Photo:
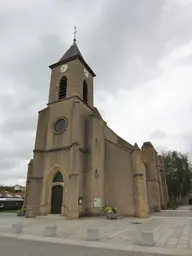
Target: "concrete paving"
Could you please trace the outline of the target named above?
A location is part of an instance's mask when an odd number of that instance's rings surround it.
[[[44,256],[42,255],[51,256],[76,256],[74,255],[83,256],[165,256],[165,255],[145,253],[139,252],[130,252],[119,250],[114,250],[98,248],[91,248],[84,246],[60,245],[62,244],[51,244],[43,242],[29,241],[14,239],[10,239],[0,237],[0,252],[2,256]]]
[[[60,216],[51,215],[44,217],[38,217],[35,219],[29,219],[18,217],[13,214],[0,214],[0,234],[5,237],[19,237],[22,239],[35,240],[37,241],[52,242],[75,245],[83,245],[94,246],[99,248],[115,249],[131,251],[141,251],[166,254],[169,255],[192,255],[192,212],[190,206],[185,206],[175,210],[168,210],[153,214],[149,219],[125,218],[121,218],[117,220],[108,220],[104,218],[84,218],[77,220],[69,221]],[[154,234],[154,239],[155,243],[153,247],[140,246],[141,243],[140,238],[142,230],[152,231]],[[100,237],[99,242],[91,243],[87,241],[87,228],[99,228]],[[47,240],[43,237],[45,228],[49,224],[55,224],[57,227],[57,235],[55,238],[51,238]],[[23,231],[21,235],[12,235],[11,224],[18,222],[21,221],[23,226]]]

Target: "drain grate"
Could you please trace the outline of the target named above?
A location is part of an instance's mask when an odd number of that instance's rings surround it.
[[[133,222],[130,224],[141,224],[143,223],[137,222]]]

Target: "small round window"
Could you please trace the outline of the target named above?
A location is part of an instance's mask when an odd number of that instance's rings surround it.
[[[54,125],[54,132],[58,134],[61,133],[66,129],[67,125],[67,120],[65,119],[60,119],[56,121]]]

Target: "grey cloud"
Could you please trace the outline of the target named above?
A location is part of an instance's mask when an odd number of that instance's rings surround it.
[[[33,132],[35,129],[37,124],[38,114],[36,111],[27,111],[29,110],[25,104],[22,104],[18,107],[20,107],[20,110],[16,110],[12,109],[10,113],[8,115],[8,111],[5,111],[4,114],[7,114],[8,116],[3,123],[0,127],[0,131],[4,134],[10,134],[14,135],[14,134],[19,132],[26,133],[26,132],[29,133]]]
[[[178,62],[177,60],[178,64],[182,65],[191,66],[192,64],[192,54],[190,54],[187,56],[179,58]]]
[[[121,86],[128,88],[134,89],[135,86],[140,85],[145,82],[151,80],[160,75],[161,71],[159,65],[161,58],[170,52],[175,47],[192,39],[192,32],[189,30],[190,18],[181,20],[181,17],[185,16],[186,7],[177,6],[173,11],[165,9],[167,1],[156,1],[152,0],[142,1],[137,0],[133,1],[123,0],[120,2],[115,0],[107,2],[103,9],[100,21],[97,24],[85,37],[90,39],[84,42],[87,46],[88,55],[90,60],[99,76],[97,80],[97,85],[102,90],[114,89],[117,85],[116,74],[118,70],[122,77],[126,75],[127,81],[121,80]],[[189,8],[191,11],[192,7],[190,4]],[[179,11],[183,14],[179,16]]]
[[[98,73],[102,77],[102,81],[106,81],[105,88],[109,86],[114,88],[115,84],[111,83],[111,81],[116,74],[116,70],[122,70],[122,73],[126,71],[124,69],[128,62],[127,70],[129,73],[128,77],[131,79],[126,84],[127,87],[131,87],[135,85],[135,83],[145,79],[145,73],[142,69],[146,70],[148,66],[156,68],[159,60],[159,56],[163,55],[164,44],[161,39],[161,34],[160,30],[161,18],[165,1],[130,1],[124,0],[120,2],[114,0],[108,2],[102,12],[102,16],[98,25],[86,36],[90,39],[87,43],[88,52],[92,62],[96,68]],[[133,66],[135,61],[135,66]]]
[[[6,176],[7,175],[7,171],[10,170],[11,170],[18,165],[19,161],[19,159],[11,158],[1,158],[0,161],[1,169],[2,171],[1,170],[0,175],[2,175],[2,173]]]
[[[180,149],[178,148],[170,148],[169,141],[173,140],[177,142],[180,142],[183,148],[185,148],[186,149],[181,152],[183,153],[187,153],[190,161],[192,162],[192,131],[186,132],[184,132],[180,134],[176,134],[172,135],[173,134],[168,134],[165,132],[161,130],[156,130],[151,134],[150,138],[155,142],[155,146],[158,152],[159,151],[173,150],[177,150],[180,151]],[[167,140],[167,144],[166,142]]]
[[[90,1],[86,0],[82,1],[73,0],[73,1],[50,0],[45,3],[41,2],[42,13],[39,9],[37,2],[32,7],[32,1],[24,5],[13,6],[9,5],[0,9],[0,29],[3,35],[2,42],[3,47],[0,48],[0,57],[2,54],[0,81],[0,122],[4,124],[0,125],[1,139],[1,144],[5,146],[0,151],[2,158],[0,165],[0,178],[12,180],[17,174],[10,172],[24,159],[30,159],[34,143],[34,134],[38,116],[37,111],[45,107],[48,99],[50,79],[50,71],[48,66],[58,60],[68,48],[66,26],[72,27],[86,18],[86,14],[90,7]],[[104,101],[105,92],[115,95],[119,88],[129,88],[133,90],[137,86],[160,75],[161,71],[159,65],[161,59],[175,47],[192,39],[192,33],[189,29],[190,17],[185,12],[187,8],[176,6],[170,10],[166,10],[166,0],[147,0],[143,1],[137,0],[112,0],[108,1],[94,1],[94,5],[103,3],[103,8],[98,18],[90,22],[86,19],[85,26],[80,29],[81,33],[79,46],[85,59],[98,76],[96,82],[96,101]],[[15,47],[15,39],[24,38],[26,42],[25,49],[19,48],[19,41]],[[151,136],[157,139],[163,137],[162,131],[155,131]],[[57,18],[57,13],[61,8],[64,12],[62,19]],[[74,17],[74,9],[81,6],[81,12]],[[15,94],[7,94],[3,92],[9,89],[15,91]],[[30,43],[31,38],[35,39],[33,49]],[[9,172],[10,178],[6,178],[5,170]],[[26,173],[21,171],[19,178]],[[166,149],[165,144],[158,146]],[[73,19],[75,24],[70,24]],[[192,9],[190,4],[188,10]]]
[[[19,162],[14,162],[10,168],[11,169],[7,169],[7,166],[3,171],[3,167],[2,170],[0,173],[0,184],[5,184],[14,185],[16,183],[16,179],[26,179],[27,169],[27,164],[26,166],[26,170],[25,172],[21,169],[18,168],[16,171],[13,171],[13,168],[17,166],[17,167],[19,166]]]
[[[4,37],[1,38],[3,41],[5,38],[5,35],[6,36],[11,32],[12,28],[12,24],[17,21],[18,16],[22,14],[20,9],[16,14],[14,8],[10,8],[10,6],[6,5],[2,6],[4,5],[1,3],[0,14],[0,30]]]
[[[19,60],[18,59],[8,60],[7,63],[4,63],[3,70],[5,76],[9,76],[11,69],[11,75],[12,83],[15,85],[16,93],[15,95],[10,94],[0,96],[0,102],[1,110],[3,110],[4,115],[9,117],[4,121],[4,123],[0,129],[0,130],[5,133],[12,131],[12,133],[20,131],[32,131],[36,128],[36,124],[38,116],[37,112],[41,109],[45,107],[48,100],[48,96],[50,81],[50,71],[48,65],[53,63],[57,61],[64,51],[64,45],[61,40],[56,36],[52,35],[48,35],[39,40],[39,44],[38,47],[33,49],[28,55],[21,56]],[[0,86],[0,88],[3,88],[4,84],[3,82]]]
[[[27,131],[28,134],[28,132],[32,132],[34,131],[36,127],[37,117],[32,116],[24,116],[20,118],[16,117],[9,120],[7,119],[3,124],[1,127],[1,131],[5,133],[12,133],[12,136],[14,133],[21,132],[23,133]]]
[[[15,184],[16,182],[15,178],[16,179],[20,179],[19,178],[23,179],[23,178],[25,179],[27,171],[27,164],[24,172],[22,168],[18,168],[25,159],[21,158],[11,157],[10,158],[7,154],[6,158],[2,158],[1,156],[0,163],[1,168],[0,175],[0,184],[4,184],[6,183],[11,184]]]
[[[169,147],[168,146],[164,144],[158,143],[159,144],[154,144],[155,150],[159,153],[157,154],[162,154],[162,152],[170,150],[169,149]]]
[[[0,176],[4,175],[5,177],[9,172],[11,175],[12,170],[17,167],[18,167],[19,163],[24,159],[20,158],[22,159],[16,158],[10,158],[6,157],[8,158],[1,158],[0,161],[1,169]]]
[[[156,130],[151,134],[150,138],[153,139],[164,139],[168,136],[167,135],[164,131],[160,130]]]
[[[11,136],[11,134],[3,138],[0,138],[0,142],[2,146],[3,145],[0,150],[1,158],[2,162],[5,159],[10,159],[11,162],[13,158],[14,159],[30,159],[32,155],[33,152],[31,151],[33,150],[35,133],[26,133],[20,132],[22,133],[18,133]],[[0,166],[1,168],[1,164]]]
[[[185,144],[187,149],[192,152],[192,131],[188,131],[190,132],[186,132],[181,135],[182,138]]]
[[[38,102],[36,103],[35,95],[30,94],[25,96],[27,97],[23,99],[21,99],[17,98],[18,102],[18,104],[13,104],[15,103],[14,98],[13,96],[4,95],[4,97],[0,97],[0,106],[3,116],[3,121],[0,122],[2,123],[0,126],[0,131],[4,138],[7,137],[8,139],[11,134],[13,141],[15,135],[18,133],[22,133],[24,137],[24,135],[33,133],[36,128],[38,116],[38,112],[37,112],[40,108],[41,103],[40,105]],[[25,89],[26,93],[27,89]]]
[[[8,76],[11,72],[11,78],[13,83],[17,82],[17,87],[21,86],[24,90],[29,89],[32,93],[34,92],[36,97],[38,97],[39,93],[48,93],[49,87],[49,77],[50,71],[48,67],[51,63],[52,64],[58,60],[65,50],[66,48],[64,44],[58,36],[53,34],[51,35],[46,35],[39,39],[38,46],[34,47],[33,49],[29,51],[27,55],[21,55],[19,59],[14,59],[10,60],[10,59],[3,63],[1,68],[3,69],[4,75]]]
[[[192,6],[192,2],[189,2],[187,5],[177,4],[173,2],[173,3],[169,9],[163,13],[162,22],[162,27],[164,31],[164,37],[166,41],[166,43],[170,43],[171,44],[167,45],[169,50],[174,46],[174,47],[190,41],[192,37],[192,32],[189,28],[189,24],[191,24],[192,19],[191,14]]]

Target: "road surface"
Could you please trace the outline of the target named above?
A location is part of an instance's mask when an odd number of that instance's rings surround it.
[[[44,242],[31,241],[27,240],[23,240],[11,238],[0,237],[0,255],[3,256],[59,256],[113,256],[165,256],[167,255],[154,254],[134,252],[124,251],[96,248],[91,248],[80,246],[67,245],[50,243]]]

